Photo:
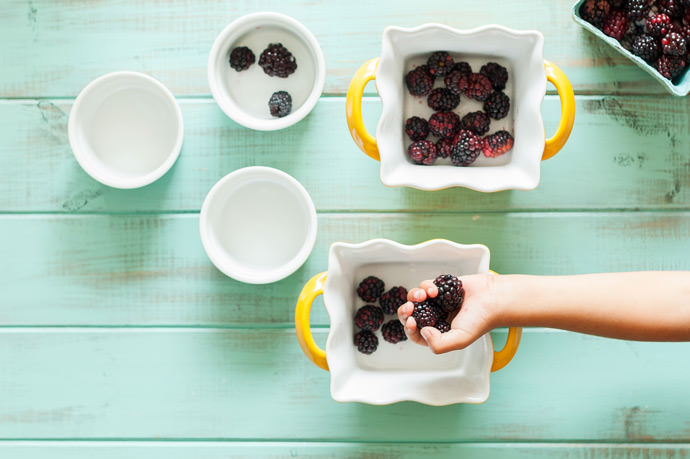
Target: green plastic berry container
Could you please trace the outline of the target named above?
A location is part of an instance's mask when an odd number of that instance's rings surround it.
[[[584,28],[608,44],[613,48],[628,58],[662,84],[666,89],[670,93],[677,96],[686,96],[690,91],[690,70],[686,69],[685,72],[676,83],[663,77],[655,68],[639,57],[635,55],[626,49],[615,39],[606,35],[592,24],[583,19],[580,15],[579,11],[581,6],[585,0],[578,0],[573,6],[572,11],[573,19]]]

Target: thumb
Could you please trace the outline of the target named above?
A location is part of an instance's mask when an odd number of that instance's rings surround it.
[[[459,329],[452,329],[446,333],[442,333],[434,327],[424,327],[420,332],[421,335],[427,343],[429,347],[435,354],[439,354],[449,352],[449,351],[462,349],[468,346],[473,341],[466,331]]]

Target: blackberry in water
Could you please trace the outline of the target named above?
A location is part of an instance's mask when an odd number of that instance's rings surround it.
[[[468,166],[473,163],[482,152],[482,139],[469,130],[460,130],[454,138],[451,148],[451,161],[454,166]]]
[[[268,102],[270,113],[273,117],[282,117],[286,116],[291,112],[292,106],[292,99],[289,93],[285,91],[278,91],[274,92]]]
[[[508,73],[506,68],[497,63],[493,62],[490,62],[482,66],[479,73],[487,77],[491,81],[492,85],[495,90],[501,90],[505,89],[508,78]]]
[[[465,75],[460,78],[457,84],[457,90],[464,93],[468,97],[482,102],[493,92],[493,87],[490,80],[485,76],[478,73],[471,73],[473,74]]]
[[[437,152],[437,156],[440,158],[446,158],[450,157],[451,149],[453,139],[452,135],[447,137],[444,137],[438,140],[436,144]]]
[[[413,302],[414,309],[411,316],[415,319],[417,327],[421,330],[423,327],[435,325],[438,319],[436,312],[432,304],[426,301],[421,302]]]
[[[614,10],[609,15],[605,21],[602,30],[605,34],[618,40],[622,39],[629,27],[628,18],[625,12],[621,10]]]
[[[661,39],[662,49],[663,53],[668,55],[675,56],[683,56],[686,51],[686,41],[684,37],[679,33],[673,32],[669,32],[665,37]]]
[[[436,147],[433,142],[426,140],[421,140],[413,143],[408,147],[408,156],[415,164],[422,165],[431,165],[436,161],[437,155]]]
[[[449,112],[441,112],[433,114],[429,120],[429,129],[431,134],[438,137],[447,137],[452,135],[459,129],[460,123],[460,118],[456,113],[447,111]]]
[[[450,331],[451,330],[451,326],[448,322],[444,321],[438,321],[434,326],[434,328],[438,329],[441,333],[445,333]]]
[[[378,344],[378,338],[370,331],[364,330],[359,332],[354,335],[354,343],[358,350],[360,352],[364,354],[371,354],[377,350]]]
[[[461,92],[458,88],[458,83],[461,78],[472,73],[472,68],[468,63],[463,61],[455,64],[449,73],[445,76],[444,81],[445,86],[454,93],[459,95]]]
[[[464,300],[465,291],[463,287],[462,281],[455,276],[450,274],[444,274],[438,276],[433,282],[438,289],[438,294],[436,298],[437,303],[447,312],[454,312],[460,309]]]
[[[370,276],[361,281],[357,289],[357,293],[360,298],[366,302],[371,303],[375,302],[381,295],[384,290],[384,282],[381,280],[374,276]]]
[[[386,323],[382,327],[382,335],[385,341],[396,344],[402,341],[406,341],[407,337],[404,331],[404,327],[397,318]]]
[[[382,309],[373,305],[365,305],[357,310],[355,314],[354,321],[359,328],[363,330],[375,331],[380,327],[384,320],[384,315]]]
[[[632,45],[632,52],[643,59],[648,62],[654,62],[660,54],[659,45],[655,39],[649,35],[643,34],[636,38]]]
[[[496,91],[489,96],[484,103],[483,108],[490,118],[497,119],[497,120],[505,118],[508,114],[510,110],[510,99],[506,94],[500,91]]]
[[[385,314],[396,314],[399,307],[407,302],[407,290],[401,286],[396,286],[382,294],[379,300],[379,303],[382,309]]]
[[[660,74],[666,78],[672,80],[680,76],[685,68],[686,62],[680,57],[676,56],[662,55],[658,60],[655,65]]]
[[[272,43],[261,53],[259,60],[259,64],[267,75],[272,76],[276,76],[282,78],[286,78],[293,73],[294,73],[297,68],[297,64],[295,58],[288,49],[284,47],[281,43]]]
[[[229,63],[232,68],[237,71],[243,71],[248,69],[255,61],[255,56],[253,52],[247,47],[235,47],[231,52],[229,58]]]
[[[437,51],[430,56],[427,61],[427,65],[429,69],[429,73],[435,77],[440,76],[440,77],[444,76],[449,73],[453,66],[454,66],[454,62],[451,56],[447,52],[443,51]]]
[[[482,144],[482,149],[485,156],[490,158],[494,158],[503,155],[512,149],[514,142],[512,135],[504,129],[484,138]]]
[[[660,38],[666,35],[670,31],[671,25],[671,19],[665,14],[662,13],[651,16],[645,22],[645,29],[648,34],[656,38]]]
[[[460,97],[447,88],[436,88],[431,91],[427,98],[427,103],[434,111],[443,112],[451,111],[457,107],[460,101]]]
[[[481,111],[477,111],[475,112],[471,112],[465,115],[462,119],[460,123],[460,128],[469,130],[480,136],[485,134],[489,130],[490,126],[490,118],[485,112]]]
[[[428,72],[425,66],[420,66],[407,73],[405,80],[406,85],[411,95],[416,96],[424,96],[431,92],[434,83],[434,79]]]
[[[598,27],[602,26],[610,10],[610,3],[606,0],[586,0],[580,7],[580,14],[582,18]]]
[[[426,139],[429,133],[429,127],[428,122],[424,119],[418,116],[414,116],[407,119],[405,125],[405,131],[409,138],[414,141],[422,140]]]

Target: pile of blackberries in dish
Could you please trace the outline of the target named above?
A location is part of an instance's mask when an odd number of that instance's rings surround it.
[[[354,315],[354,323],[361,330],[354,335],[354,344],[360,353],[371,354],[378,348],[379,340],[374,332],[381,328],[382,336],[385,341],[394,344],[407,340],[403,326],[396,316],[398,308],[407,302],[407,288],[400,286],[395,286],[386,291],[382,280],[374,276],[369,276],[361,281],[357,288],[357,294],[367,304],[359,308]],[[461,308],[464,300],[464,288],[461,280],[450,274],[441,274],[433,281],[439,292],[435,298],[429,298],[421,303],[413,302],[414,307],[412,315],[420,329],[426,326],[433,326],[443,333],[451,329],[450,323]],[[384,323],[386,315],[396,315],[395,317]]]
[[[410,95],[417,97],[426,97],[427,104],[435,112],[428,120],[417,116],[412,116],[405,121],[404,131],[412,141],[407,150],[409,159],[416,165],[433,165],[438,158],[449,158],[454,166],[470,166],[482,153],[488,158],[493,158],[503,155],[512,149],[514,141],[512,134],[504,129],[488,135],[491,119],[500,120],[506,117],[510,111],[510,98],[504,92],[509,76],[506,68],[496,62],[489,62],[482,66],[478,73],[474,73],[469,63],[462,61],[457,62],[446,51],[436,51],[429,57],[426,64],[414,68],[405,75],[405,83]],[[472,99],[483,103],[483,110],[462,113],[462,119],[455,111],[461,104],[462,97]],[[437,81],[442,82],[442,86],[434,87]],[[435,137],[436,141],[429,140],[429,136]]]
[[[581,17],[603,31],[603,33],[619,41],[622,46],[651,65],[664,77],[675,82],[684,74],[690,60],[690,0],[586,0],[580,7],[579,12]]]
[[[297,67],[296,60],[292,53],[280,43],[271,43],[261,54],[259,58],[259,66],[261,66],[265,74],[272,77],[286,78],[296,71]],[[273,117],[282,117],[286,116],[291,112],[292,106],[292,96],[286,91],[282,90],[273,93],[269,100],[268,104],[270,113]],[[248,69],[257,60],[251,49],[245,46],[233,48],[229,56],[229,64],[235,71],[240,72]]]

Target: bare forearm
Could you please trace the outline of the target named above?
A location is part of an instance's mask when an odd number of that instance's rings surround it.
[[[494,283],[496,306],[498,310],[496,326],[543,326],[614,338],[651,341],[690,341],[690,271],[684,272],[644,272],[596,274],[572,276],[535,276],[513,275],[498,276]]]

